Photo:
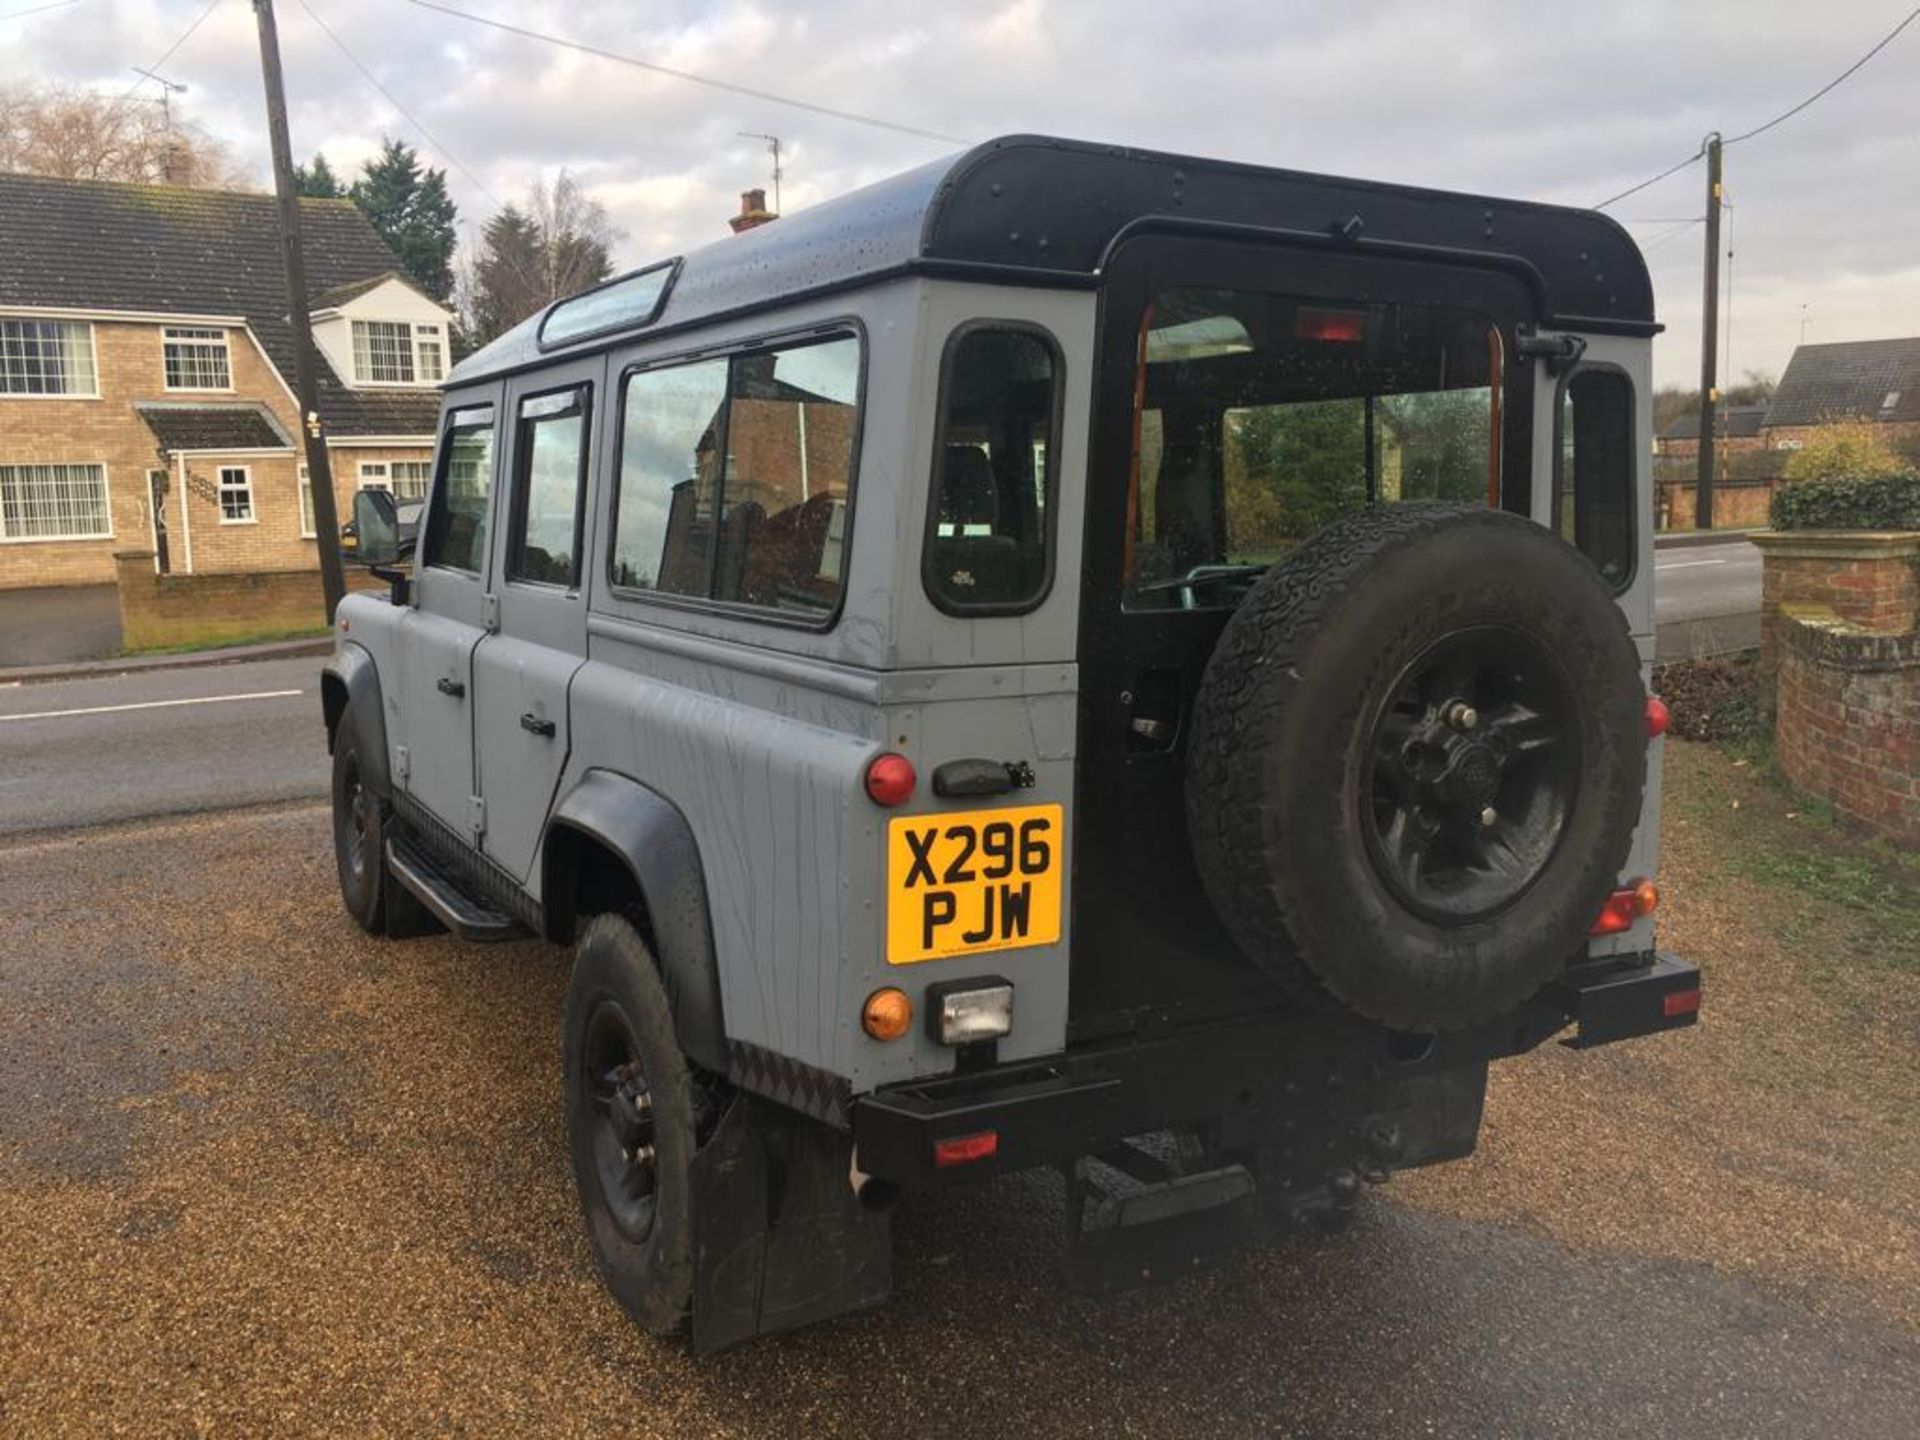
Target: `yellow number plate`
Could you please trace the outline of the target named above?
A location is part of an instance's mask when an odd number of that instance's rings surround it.
[[[896,818],[889,824],[888,962],[897,965],[961,955],[1055,943],[1060,936],[1063,811],[1057,804]]]

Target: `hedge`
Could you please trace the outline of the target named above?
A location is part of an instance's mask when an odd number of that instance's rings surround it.
[[[1888,475],[1854,475],[1783,483],[1772,495],[1769,519],[1774,530],[1825,529],[1852,530],[1920,530],[1920,472],[1907,471]]]

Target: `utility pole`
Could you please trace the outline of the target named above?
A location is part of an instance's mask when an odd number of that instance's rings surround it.
[[[1705,264],[1699,433],[1695,527],[1706,531],[1713,528],[1715,437],[1717,402],[1717,367],[1722,178],[1722,142],[1718,131],[1706,137],[1707,187],[1705,222]]]
[[[330,626],[346,589],[339,539],[339,523],[324,431],[317,407],[317,372],[307,302],[298,199],[294,176],[273,0],[252,0],[257,22],[274,173],[280,235],[294,349],[295,391],[301,416],[326,615]]]

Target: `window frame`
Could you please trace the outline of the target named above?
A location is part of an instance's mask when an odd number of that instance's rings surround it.
[[[352,388],[437,389],[444,385],[450,365],[449,328],[444,322],[434,322],[359,316],[347,317],[348,331],[347,339],[353,375]],[[407,333],[406,351],[414,378],[407,380],[373,379],[362,373],[355,330],[358,326],[381,326],[403,328]],[[433,380],[423,379],[420,352],[423,330],[433,332],[425,338],[439,348],[440,376]]]
[[[11,535],[5,531],[4,513],[0,510],[0,545],[47,543],[97,542],[115,538],[109,465],[104,461],[0,461],[0,469],[52,468],[61,466],[97,469],[100,473],[102,506],[107,528],[101,534],[65,532],[55,535]]]
[[[1628,401],[1626,458],[1629,468],[1629,493],[1626,508],[1628,527],[1626,551],[1628,564],[1625,575],[1618,583],[1606,582],[1616,598],[1626,595],[1640,578],[1641,515],[1640,506],[1643,489],[1641,459],[1637,443],[1640,399],[1629,370],[1611,361],[1582,361],[1568,368],[1557,380],[1553,403],[1552,465],[1549,478],[1550,512],[1546,524],[1555,537],[1561,537],[1561,465],[1566,462],[1565,407],[1571,382],[1584,373],[1609,373],[1615,375],[1625,384]],[[1599,567],[1583,549],[1579,551],[1599,573]],[[1566,542],[1579,550],[1576,540]]]
[[[215,500],[219,510],[219,522],[222,526],[259,524],[259,514],[250,464],[222,464],[215,466]],[[230,472],[237,472],[244,476],[244,489],[246,497],[247,514],[243,517],[235,518],[228,516],[225,492],[235,487],[229,485],[224,477]]]
[[[296,465],[296,488],[302,539],[318,539],[317,516],[313,506],[310,469],[305,461]]]
[[[84,326],[87,332],[92,389],[87,391],[40,392],[6,389],[4,383],[4,362],[0,360],[0,401],[16,400],[39,401],[85,401],[102,399],[96,325],[91,319],[75,319],[59,316],[48,316],[14,313],[0,313],[0,322],[9,321],[24,323]]]
[[[785,629],[821,634],[834,630],[844,612],[854,549],[855,522],[863,451],[870,349],[866,326],[857,316],[848,315],[729,342],[696,346],[664,357],[639,359],[623,367],[614,391],[615,408],[605,545],[601,577],[612,597],[685,612],[736,617]],[[620,586],[614,578],[619,506],[624,477],[622,467],[629,388],[636,375],[714,360],[726,360],[725,413],[720,434],[723,462],[732,406],[732,365],[739,356],[774,350],[803,348],[849,337],[857,344],[857,369],[841,551],[835,605],[819,617],[743,602]]]
[[[436,442],[434,471],[418,529],[417,565],[420,571],[430,570],[478,582],[486,575],[494,538],[491,531],[498,487],[495,483],[499,454],[501,400],[491,398],[448,407],[443,413]],[[450,439],[454,431],[482,428],[480,420],[461,421],[460,417],[481,411],[487,414],[486,426],[493,432],[489,448],[486,505],[489,530],[478,568],[470,569],[429,559],[436,523],[444,521],[450,488],[449,477],[452,455]]]
[[[169,325],[162,327],[162,380],[164,392],[173,393],[200,394],[234,394],[233,356],[230,330],[224,326],[202,325]],[[174,384],[169,377],[169,347],[175,344],[211,347],[217,344],[222,354],[227,384],[220,386]],[[193,338],[174,338],[190,332],[204,332]],[[217,340],[208,337],[217,335]]]
[[[505,584],[552,593],[578,594],[587,573],[584,550],[586,510],[593,448],[593,380],[583,379],[538,391],[530,391],[516,396],[513,419],[515,430],[502,575]],[[581,440],[576,475],[572,554],[569,580],[565,584],[528,577],[515,572],[516,559],[525,539],[532,433],[542,421],[566,417],[577,412],[581,421]],[[578,398],[575,407],[554,415],[525,416],[526,405],[571,392]]]
[[[1058,339],[1048,328],[1030,320],[1015,318],[974,317],[958,323],[949,333],[943,345],[935,396],[936,420],[925,491],[927,511],[921,546],[920,571],[923,592],[939,612],[959,619],[1032,614],[1051,597],[1056,581],[1059,518],[1060,460],[1067,381],[1066,357]],[[1044,490],[1044,565],[1041,585],[1030,599],[1019,601],[960,602],[945,595],[934,583],[934,543],[937,537],[944,458],[949,430],[948,393],[958,349],[968,335],[981,330],[1000,330],[1032,335],[1046,345],[1053,363],[1053,388]]]

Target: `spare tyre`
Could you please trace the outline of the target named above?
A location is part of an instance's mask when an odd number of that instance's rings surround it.
[[[1510,513],[1422,502],[1372,508],[1327,527],[1257,581],[1225,628],[1197,693],[1187,749],[1186,804],[1195,858],[1207,894],[1249,959],[1285,982],[1309,981],[1358,1013],[1402,1029],[1427,1032],[1465,1027],[1511,1011],[1573,959],[1626,862],[1644,791],[1647,744],[1639,657],[1614,596],[1588,559],[1547,530]]]

